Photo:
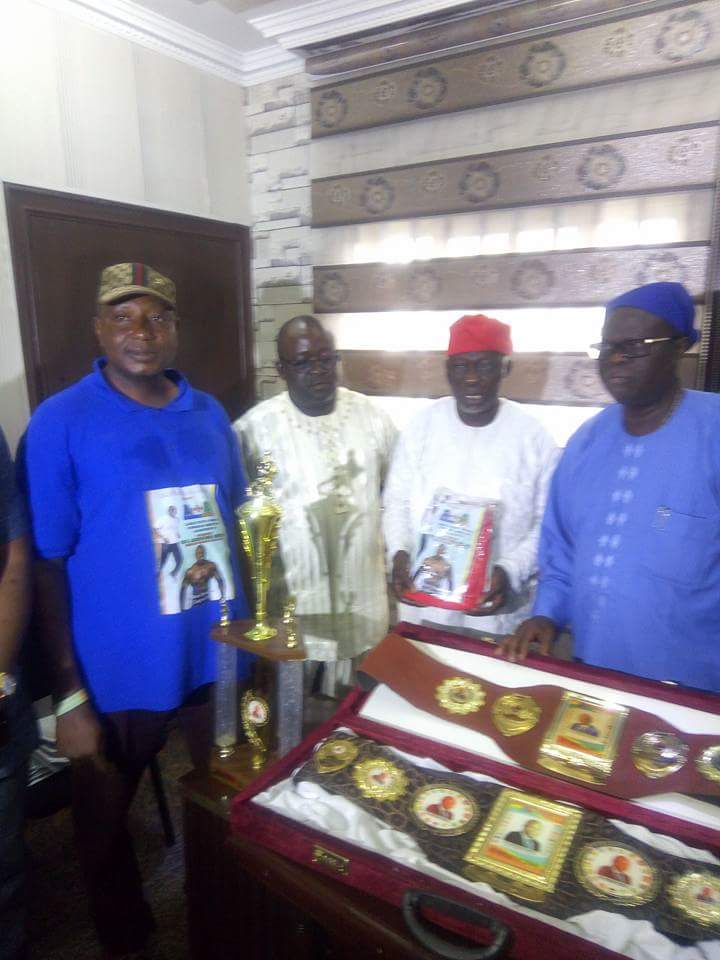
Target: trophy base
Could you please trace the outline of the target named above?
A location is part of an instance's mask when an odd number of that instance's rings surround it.
[[[211,761],[210,768],[211,775],[238,790],[244,787],[258,775],[259,770],[275,759],[274,753],[264,753],[258,765],[259,754],[248,744],[242,744],[235,747],[231,755],[222,757],[220,751],[216,751]]]
[[[291,640],[288,636],[287,629],[281,618],[269,618],[268,628],[273,632],[263,641],[248,638],[256,625],[254,620],[247,619],[230,621],[226,624],[218,624],[211,630],[211,635],[214,640],[231,645],[267,660],[275,661],[296,660],[306,660],[306,652],[300,635]]]
[[[257,623],[253,628],[243,635],[254,642],[262,642],[271,639],[277,635],[277,630],[273,628],[261,621]]]

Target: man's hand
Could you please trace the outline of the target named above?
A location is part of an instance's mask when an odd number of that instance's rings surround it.
[[[411,589],[412,585],[410,577],[410,558],[408,552],[401,550],[394,555],[391,577],[391,586],[393,593],[398,600],[404,600],[403,595],[404,592]]]
[[[537,644],[537,652],[548,656],[553,643],[556,638],[558,631],[556,624],[551,619],[541,616],[532,617],[520,624],[515,634],[506,636],[495,653],[509,657],[510,661],[523,660],[527,655],[529,648],[532,644]]]
[[[506,604],[510,586],[509,578],[504,568],[500,566],[494,566],[492,573],[489,592],[483,596],[477,606],[466,613],[470,616],[488,616],[494,614]]]
[[[84,703],[64,714],[57,719],[56,731],[57,749],[59,754],[70,760],[89,760],[96,761],[101,757],[103,741],[101,726],[93,709],[88,703]]]

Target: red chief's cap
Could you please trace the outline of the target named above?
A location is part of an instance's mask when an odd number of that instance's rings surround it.
[[[512,354],[511,330],[509,325],[483,315],[465,315],[451,325],[448,352],[449,356],[465,353],[485,351],[493,351],[508,355]]]

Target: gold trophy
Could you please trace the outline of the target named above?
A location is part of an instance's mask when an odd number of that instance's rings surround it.
[[[215,719],[215,760],[212,766],[214,775],[236,788],[241,786],[265,764],[270,756],[282,756],[300,741],[302,734],[303,706],[303,662],[306,656],[299,619],[295,615],[295,598],[288,598],[282,616],[268,617],[267,603],[273,555],[277,547],[281,508],[273,498],[271,488],[277,469],[269,454],[265,453],[257,465],[257,477],[248,488],[248,500],[236,510],[243,549],[250,563],[255,592],[255,619],[230,620],[228,605],[220,603],[220,621],[211,633],[219,643]],[[254,654],[252,689],[246,689],[239,703],[240,719],[247,743],[238,745],[237,649]]]
[[[282,511],[272,496],[271,488],[277,469],[269,453],[265,453],[257,465],[258,477],[248,488],[248,500],[236,510],[243,547],[251,565],[256,601],[255,626],[244,635],[255,642],[266,641],[277,635],[277,631],[267,623],[267,598],[273,554],[277,547],[278,540],[277,536],[278,526]]]

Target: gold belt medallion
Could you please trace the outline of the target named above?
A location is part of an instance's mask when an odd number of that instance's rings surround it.
[[[417,790],[410,801],[410,809],[414,818],[422,827],[440,835],[453,836],[461,835],[474,827],[479,817],[478,805],[471,795],[453,785],[441,783],[425,785]]]
[[[696,766],[700,773],[707,779],[714,782],[720,782],[720,744],[706,748],[699,756],[696,760]]]
[[[358,756],[358,747],[350,739],[336,739],[324,742],[316,751],[313,758],[316,770],[320,773],[331,773],[340,771],[353,762]]]
[[[720,929],[720,877],[707,871],[692,871],[684,874],[676,878],[669,886],[668,893],[671,904],[675,909],[701,924]]]
[[[508,694],[500,697],[494,702],[491,710],[493,723],[502,735],[509,736],[515,736],[527,732],[536,726],[540,718],[542,711],[539,705],[532,697],[522,694]]]
[[[395,801],[405,794],[408,784],[407,775],[396,764],[381,758],[370,758],[356,764],[352,771],[353,780],[361,794],[366,797],[383,801]]]
[[[647,903],[656,897],[660,883],[660,874],[650,861],[628,846],[600,841],[584,845],[577,854],[574,865],[576,876],[588,892],[600,898],[625,906],[637,906]]]
[[[669,775],[680,769],[687,761],[689,750],[688,746],[673,733],[652,731],[642,734],[633,742],[631,751],[633,763],[638,770],[650,779],[658,779]]]
[[[486,694],[480,683],[461,677],[448,678],[438,685],[435,692],[436,699],[442,708],[452,714],[465,715],[478,711],[485,704]]]

